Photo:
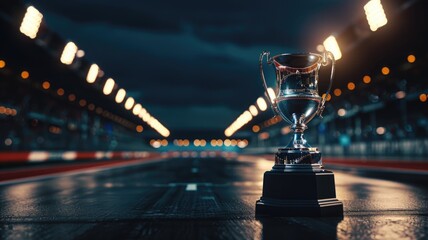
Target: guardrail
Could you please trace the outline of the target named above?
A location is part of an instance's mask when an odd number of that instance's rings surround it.
[[[379,158],[386,157],[390,158],[413,159],[420,159],[428,161],[428,139],[411,139],[409,140],[374,141],[364,142],[355,142],[348,145],[332,144],[314,144],[314,146],[318,147],[324,156],[341,157],[341,156],[362,158],[366,157]],[[243,150],[244,153],[253,154],[275,153],[279,147],[284,147],[282,146],[270,146],[268,147],[251,147]]]
[[[92,151],[88,152],[68,151],[26,151],[24,152],[19,151],[15,152],[0,152],[0,163],[38,162],[55,161],[64,161],[85,160],[90,159],[97,160],[120,159],[142,158],[149,157],[159,156],[162,154],[157,152],[139,151],[125,151],[121,152],[105,151]]]

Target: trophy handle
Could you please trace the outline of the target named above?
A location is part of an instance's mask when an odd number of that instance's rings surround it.
[[[280,115],[278,109],[276,102],[275,102],[273,98],[272,100],[268,92],[268,89],[264,73],[263,68],[263,59],[265,55],[266,57],[267,63],[269,64],[272,62],[269,59],[270,52],[264,51],[260,54],[259,62],[261,77],[265,91],[265,95],[266,94],[270,105],[275,114],[276,115]]]
[[[330,59],[331,63],[331,69],[330,80],[328,88],[323,98],[322,99],[321,104],[318,110],[318,114],[322,119],[322,114],[324,110],[325,106],[326,99],[327,99],[330,93],[332,85],[335,67],[335,62],[334,55],[329,51],[325,51],[323,55],[322,64],[323,66],[327,66],[328,64],[328,59]]]

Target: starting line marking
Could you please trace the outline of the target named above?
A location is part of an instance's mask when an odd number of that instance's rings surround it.
[[[191,183],[193,184],[187,184],[186,189],[186,191],[197,191],[197,184]]]

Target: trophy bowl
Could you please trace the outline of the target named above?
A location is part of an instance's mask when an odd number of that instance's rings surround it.
[[[281,54],[269,58],[269,52],[262,52],[259,60],[261,76],[267,97],[275,114],[279,115],[290,125],[294,136],[288,145],[279,148],[275,155],[275,163],[272,170],[265,172],[263,180],[263,195],[256,203],[256,216],[343,216],[343,204],[336,199],[334,177],[333,173],[323,168],[322,163],[321,152],[316,148],[310,146],[304,137],[303,133],[307,128],[307,124],[317,115],[321,116],[327,98],[331,89],[335,62],[333,55],[329,52],[325,52],[321,55],[313,53]],[[318,92],[318,72],[321,66],[326,66],[331,62],[331,74],[327,92],[321,97]],[[274,90],[274,96],[269,95],[268,89],[263,70],[263,60],[265,56],[268,64],[273,65],[276,76],[276,86]]]
[[[273,62],[278,75],[277,76],[277,97],[273,99],[278,111],[282,118],[291,124],[297,124],[300,122],[304,124],[308,123],[317,113],[320,106],[321,98],[318,94],[317,84],[318,82],[318,76],[317,71],[322,60],[321,55],[309,54],[282,54],[273,57],[270,61]]]

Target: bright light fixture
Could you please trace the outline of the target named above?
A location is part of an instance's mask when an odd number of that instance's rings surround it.
[[[263,99],[265,98],[259,97],[257,100],[257,104],[259,108],[261,111],[265,111],[267,109],[267,105],[265,100]]]
[[[142,120],[145,122],[149,121],[151,117],[151,116],[146,110],[146,113],[142,116]]]
[[[133,111],[132,111],[134,115],[138,115],[140,112],[142,108],[142,105],[141,104],[137,104],[133,107]]]
[[[118,104],[122,103],[126,95],[126,91],[123,89],[119,89],[116,95],[115,100],[117,104],[118,102]]]
[[[339,60],[342,56],[342,54],[340,48],[336,39],[334,36],[330,35],[323,43],[325,50],[330,51],[333,55],[335,59],[335,60]]]
[[[77,45],[72,42],[68,42],[64,48],[64,49],[61,56],[60,61],[64,64],[68,65],[72,64],[73,61],[75,57],[76,53],[78,50]]]
[[[34,40],[35,36],[36,38],[41,23],[43,16],[37,9],[32,6],[29,6],[24,17],[20,26],[20,32]]]
[[[375,31],[379,28],[387,24],[387,19],[382,5],[380,1],[381,0],[370,0],[364,7],[365,12],[367,20],[371,30]]]
[[[130,97],[126,100],[125,105],[125,109],[130,110],[133,106],[135,102],[135,100],[131,97]]]
[[[99,69],[98,65],[96,64],[92,64],[88,72],[87,77],[86,79],[88,83],[94,83],[98,75]]]
[[[142,108],[139,113],[138,115],[142,120],[143,118],[147,113],[147,110],[144,108]]]
[[[115,81],[111,78],[109,78],[105,83],[103,90],[103,93],[106,95],[110,95],[113,90],[115,83]]]
[[[267,91],[269,97],[272,103],[274,103],[275,95],[275,93],[273,89],[272,88],[268,88]]]
[[[256,107],[253,105],[252,104],[249,108],[249,110],[252,115],[253,116],[257,116],[258,115],[258,111]]]

